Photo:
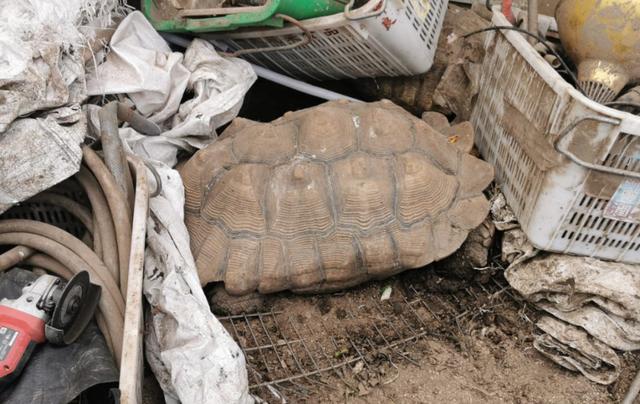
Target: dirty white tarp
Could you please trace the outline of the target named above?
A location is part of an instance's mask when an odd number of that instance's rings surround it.
[[[194,150],[216,140],[216,128],[227,123],[238,114],[245,94],[257,78],[247,62],[234,58],[224,58],[218,55],[210,44],[201,40],[194,40],[185,53],[173,52],[140,12],[133,12],[121,22],[111,39],[111,50],[106,59],[86,81],[89,94],[104,94],[125,95],[138,111],[162,128],[161,136],[145,136],[128,127],[119,129],[125,148],[141,157],[156,168],[162,180],[162,194],[150,199],[150,215],[147,228],[144,292],[150,304],[150,315],[147,319],[145,338],[146,356],[169,401],[188,403],[251,403],[244,357],[240,349],[211,311],[199,281],[190,246],[188,233],[183,221],[184,193],[182,182],[177,172],[169,167],[176,164],[178,149]],[[88,106],[91,124],[99,128],[96,106]],[[181,104],[186,92],[194,95]]]
[[[504,194],[497,189],[490,202],[490,212],[493,223],[497,229],[503,232],[501,248],[501,260],[511,265],[516,265],[536,255],[538,251],[529,241],[526,235],[520,226],[514,213],[507,203]]]
[[[215,129],[227,123],[237,115],[246,93],[257,78],[249,63],[237,58],[224,58],[218,55],[211,44],[202,40],[194,40],[184,54],[172,51],[163,39],[140,12],[134,12],[124,19],[114,34],[110,43],[111,51],[107,58],[86,81],[89,95],[110,94],[127,94],[139,112],[162,127],[163,133],[156,137],[143,136],[130,128],[121,129],[120,134],[129,144],[134,152],[140,156],[163,162],[171,166],[177,164],[176,154],[178,149],[193,151],[211,142],[216,136]],[[192,91],[194,96],[180,105],[185,91]]]
[[[0,93],[2,101],[0,105],[0,133],[17,117],[26,115],[34,111],[82,102],[86,97],[84,64],[82,48],[86,46],[93,40],[97,30],[109,26],[115,17],[123,13],[122,0],[71,0],[61,1],[39,0],[0,0]]]
[[[491,215],[496,228],[503,231],[502,246],[502,260],[510,264],[504,275],[509,284],[525,298],[547,313],[536,324],[541,333],[535,336],[533,347],[545,356],[567,369],[579,372],[592,381],[602,384],[609,384],[616,380],[620,373],[620,362],[614,349],[625,350],[640,349],[640,267],[618,263],[601,261],[597,259],[556,254],[546,254],[538,256],[539,252],[530,242],[519,225],[515,215],[506,202],[504,195],[498,191],[491,200]]]
[[[534,338],[534,347],[545,356],[567,369],[580,372],[590,380],[600,384],[609,384],[616,380],[620,373],[620,361],[615,352],[607,345],[592,337],[582,329],[571,325],[549,316],[544,316],[535,324],[543,333]]]
[[[81,161],[80,145],[86,133],[86,121],[77,115],[80,110],[80,105],[86,98],[84,58],[86,47],[95,37],[96,31],[110,25],[115,18],[124,12],[121,0],[71,0],[63,1],[37,0],[0,0],[0,107],[0,213],[12,205],[56,184],[77,172]],[[38,111],[38,118],[32,119],[27,116]],[[55,112],[40,112],[57,108]]]
[[[563,326],[550,328],[560,335],[577,335],[584,332],[590,338],[582,338],[572,348],[561,355],[564,359],[555,361],[564,366],[569,360],[565,357],[574,355],[572,360],[577,361],[584,357],[596,357],[602,360],[591,367],[586,366],[578,370],[594,381],[605,384],[611,383],[618,375],[617,366],[611,358],[612,348],[622,350],[633,350],[640,349],[640,266],[603,261],[591,258],[551,254],[509,267],[505,273],[505,277],[513,288],[538,307],[562,322]],[[539,343],[535,346],[539,350],[546,345]],[[563,340],[553,334],[554,340]],[[611,348],[604,349],[603,345]]]
[[[80,145],[85,136],[87,126],[84,114],[76,114],[71,116],[51,114],[43,118],[25,118],[14,121],[4,133],[0,134],[0,214],[17,202],[27,199],[43,190],[64,180],[78,171],[82,158]]]
[[[146,356],[164,391],[170,397],[179,399],[182,403],[247,403],[253,401],[248,393],[248,384],[244,357],[239,347],[211,312],[198,278],[194,260],[190,251],[189,236],[183,221],[184,190],[178,173],[164,165],[154,164],[162,179],[162,193],[150,200],[150,214],[147,227],[147,248],[145,256],[145,269],[144,292],[151,306],[151,312],[146,335]]]
[[[640,270],[638,266],[603,261],[591,258],[552,254],[546,257],[537,258],[506,270],[505,276],[511,286],[529,300],[534,302],[544,310],[565,321],[585,329],[593,336],[616,349],[627,350],[640,349]]]

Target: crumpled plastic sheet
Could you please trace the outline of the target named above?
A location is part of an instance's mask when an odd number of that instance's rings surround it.
[[[24,200],[52,186],[76,173],[80,167],[82,156],[80,145],[85,136],[87,128],[85,117],[78,106],[58,109],[43,117],[19,119],[13,122],[5,133],[0,134],[0,214],[14,204]]]
[[[211,312],[198,278],[194,260],[190,250],[189,235],[183,221],[184,190],[179,173],[162,164],[153,164],[162,179],[162,193],[150,200],[145,265],[144,293],[151,306],[151,315],[146,326],[145,347],[147,360],[166,394],[168,402],[178,400],[184,403],[252,403],[253,399],[248,392],[248,380],[243,353],[231,336]]]
[[[127,94],[139,112],[161,126],[162,135],[151,137],[140,134],[130,128],[121,128],[120,133],[137,155],[173,166],[177,163],[176,153],[180,149],[194,151],[205,146],[216,138],[216,129],[232,120],[240,110],[245,94],[258,78],[248,62],[237,58],[224,58],[218,55],[211,44],[201,39],[194,40],[185,53],[172,52],[166,42],[153,28],[141,12],[133,12],[122,21],[111,40],[111,52],[106,59],[86,81],[89,95],[110,94]],[[192,98],[180,104],[186,90],[195,93]]]
[[[515,215],[506,202],[504,195],[498,191],[491,200],[491,216],[496,228],[504,232],[502,242],[502,260],[510,264],[504,274],[511,287],[548,314],[542,317],[536,326],[543,332],[535,337],[533,346],[542,354],[563,367],[581,373],[590,380],[602,384],[609,384],[616,380],[620,373],[620,363],[614,349],[625,350],[640,349],[640,267],[603,261],[591,258],[554,254],[538,256],[539,252],[530,242],[518,223]]]
[[[552,254],[511,267],[505,272],[505,276],[510,285],[527,299],[533,302],[542,309],[562,320],[580,327],[599,340],[616,349],[625,350],[640,349],[640,266],[598,260],[592,258]]]
[[[127,94],[135,104],[139,112],[158,124],[170,118],[177,110],[189,79],[189,71],[182,65],[183,55],[178,52],[172,52],[168,45],[153,28],[141,12],[137,11],[130,14],[119,24],[110,41],[110,51],[105,61],[96,68],[95,73],[87,76],[87,90],[89,95],[118,94]]]
[[[84,63],[81,49],[96,35],[95,31],[111,24],[114,16],[122,14],[122,0],[67,0],[63,2],[46,0],[0,0],[0,118],[0,214],[13,204],[22,201],[78,172],[81,158],[80,144],[86,133],[86,123],[84,118],[79,117],[81,103],[87,98]],[[37,117],[28,115],[38,112]]]
[[[497,230],[504,232],[501,247],[501,260],[513,266],[517,265],[537,255],[538,251],[529,241],[526,235],[520,226],[514,213],[507,203],[504,194],[497,189],[490,202],[490,212],[491,218]]]
[[[591,336],[582,329],[558,320],[549,316],[543,316],[535,325],[544,332],[534,338],[534,346],[539,352],[564,368],[581,373],[590,380],[597,383],[607,385],[615,381],[620,373],[620,362],[618,356],[610,347]]]
[[[35,111],[69,105],[82,102],[86,97],[84,61],[78,49],[86,44],[95,34],[95,30],[109,26],[112,22],[113,17],[122,13],[122,0],[69,0],[61,1],[39,0],[0,0],[0,72],[0,127],[0,133],[4,132],[12,121]]]
[[[71,104],[78,104],[86,98],[84,78],[84,68],[78,57],[67,56],[63,54],[58,44],[47,43],[33,44],[31,51],[33,59],[21,72],[10,78],[0,78],[0,95],[2,99],[0,106],[0,133],[6,131],[13,121],[20,116],[24,116],[39,110],[54,108]],[[11,64],[11,57],[0,56],[0,59],[9,59]]]

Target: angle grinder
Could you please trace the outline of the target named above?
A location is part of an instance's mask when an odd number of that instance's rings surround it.
[[[68,283],[58,277],[44,274],[23,288],[21,296],[14,300],[4,299],[0,300],[0,391],[4,389],[20,375],[37,344],[47,341],[59,345],[68,345],[75,341],[86,327],[93,316],[99,301],[101,290],[99,286],[90,283],[89,274],[85,271],[77,273]]]

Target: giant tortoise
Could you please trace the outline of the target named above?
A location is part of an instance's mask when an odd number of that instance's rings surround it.
[[[201,283],[223,280],[227,293],[240,296],[251,292],[268,293],[286,290],[297,292],[322,292],[349,287],[370,279],[381,279],[411,268],[417,268],[448,256],[459,248],[469,233],[485,219],[490,205],[482,192],[493,179],[493,169],[489,164],[460,150],[433,127],[387,100],[373,103],[333,101],[312,108],[288,113],[269,124],[238,119],[231,124],[218,140],[195,154],[180,170],[186,193],[185,218]]]

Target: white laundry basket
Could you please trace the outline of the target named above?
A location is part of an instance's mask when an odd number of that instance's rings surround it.
[[[483,157],[495,166],[497,180],[531,242],[540,249],[635,263],[640,263],[640,134],[640,117],[603,106],[587,98],[569,84],[544,61],[520,33],[505,30],[486,34],[486,53],[483,63],[479,89],[471,120],[476,130],[476,143]],[[494,13],[494,25],[510,25],[501,13]]]
[[[368,77],[413,75],[426,72],[432,65],[439,35],[446,11],[448,0],[369,0],[366,4],[352,12],[354,19],[347,19],[343,13],[303,21],[302,25],[312,33],[313,39],[309,44],[285,50],[255,53],[241,56],[249,61],[278,72],[305,80],[319,80]],[[281,29],[247,29],[240,31],[201,35],[216,44],[219,48],[229,51],[278,47],[302,40],[302,31],[295,26]]]

